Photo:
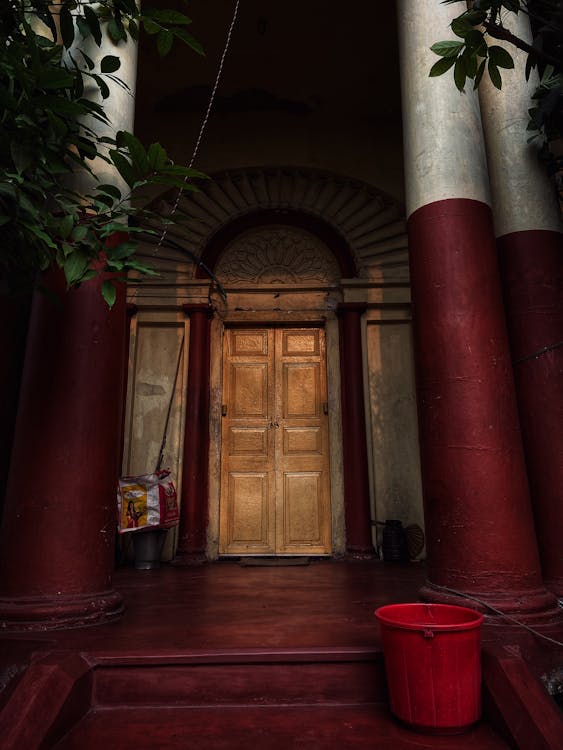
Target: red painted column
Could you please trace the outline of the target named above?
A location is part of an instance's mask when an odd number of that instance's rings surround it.
[[[91,280],[66,293],[64,277],[58,270],[50,272],[43,281],[60,301],[37,291],[34,295],[0,543],[0,621],[5,629],[43,630],[104,622],[122,613],[122,597],[112,589],[112,578],[116,519],[115,494],[118,461],[125,307],[124,288],[120,289],[116,303],[110,312],[100,294],[100,280]]]
[[[209,440],[209,414],[210,320],[212,316],[212,308],[206,304],[183,305],[184,313],[190,317],[188,375],[182,480],[180,521],[178,546],[174,563],[178,565],[198,564],[206,560],[206,554],[208,515],[208,462]]]
[[[5,491],[15,424],[18,398],[30,310],[30,299],[28,295],[20,297],[10,297],[7,291],[0,290],[0,349],[2,353],[0,359],[0,520]]]
[[[438,27],[445,30],[460,9],[428,0],[397,0],[400,32],[408,228],[416,358],[422,473],[428,556],[428,580],[420,595],[429,600],[452,601],[483,609],[491,615],[488,605],[528,623],[543,624],[562,615],[555,598],[543,585],[517,407],[490,204],[490,191],[478,98],[469,86],[460,95],[450,77],[429,78],[428,71],[437,58],[430,51]]]
[[[485,76],[479,90],[493,200],[492,204],[518,401],[539,551],[545,585],[559,596],[563,596],[563,505],[561,500],[563,481],[563,241],[560,210],[555,189],[537,152],[538,141],[529,142],[527,110],[539,79],[534,71],[527,82],[525,77],[526,54],[509,46],[516,68],[505,76],[506,84],[499,92]],[[528,15],[507,14],[506,22],[517,37],[532,42]]]
[[[429,581],[423,592],[425,598],[439,600],[450,597],[439,586],[474,596],[506,612],[529,618],[552,608],[555,615],[555,599],[543,588],[519,425],[497,263],[490,208],[481,202],[464,199],[437,201],[414,211],[408,222],[414,313],[423,482],[429,558]]]
[[[551,231],[529,230],[505,235],[497,240],[500,259],[514,370],[538,543],[545,585],[559,597],[563,596],[563,505],[561,501],[563,482],[563,247],[561,233]]]
[[[338,307],[340,342],[343,451],[344,492],[347,553],[352,556],[375,556],[372,537],[371,515],[364,398],[361,319],[366,309],[366,303],[341,303]]]

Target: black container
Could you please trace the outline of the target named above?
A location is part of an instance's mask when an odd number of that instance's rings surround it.
[[[135,560],[135,568],[141,570],[158,569],[160,566],[160,559],[167,531],[164,529],[147,529],[147,530],[132,532],[133,545]]]
[[[383,558],[385,562],[406,562],[409,558],[406,533],[400,520],[386,520],[383,530],[382,546]]]

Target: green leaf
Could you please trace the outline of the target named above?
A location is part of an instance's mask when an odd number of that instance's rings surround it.
[[[101,59],[100,69],[102,73],[107,74],[113,73],[119,69],[121,65],[121,62],[119,57],[111,55],[107,55]]]
[[[162,57],[166,56],[170,50],[172,46],[174,36],[171,31],[165,30],[160,31],[157,37],[157,49],[159,53]]]
[[[111,281],[106,280],[102,282],[101,292],[103,297],[107,305],[111,308],[115,304],[117,294],[116,289],[114,285]]]
[[[147,17],[148,17],[163,24],[176,25],[188,25],[192,23],[191,19],[182,13],[174,10],[168,9],[158,10],[160,9],[151,9],[151,11],[147,13]]]
[[[108,86],[106,82],[98,75],[92,74],[92,77],[95,81],[98,87],[103,100],[107,99],[110,95],[110,91]]]
[[[461,16],[453,20],[450,25],[452,30],[456,36],[463,38],[469,33],[473,30],[473,26],[465,17]]]
[[[16,198],[16,191],[13,185],[9,183],[4,182],[0,182],[0,195],[5,195],[11,198]]]
[[[63,239],[67,239],[71,232],[74,225],[74,217],[70,214],[68,214],[62,218],[59,224],[59,231],[60,235]]]
[[[139,29],[137,24],[133,19],[129,19],[128,30],[131,37],[134,41],[137,41],[139,37]]]
[[[112,197],[118,201],[122,198],[121,192],[116,186],[107,184],[96,185],[96,190],[99,192],[104,193]]]
[[[142,18],[144,28],[147,34],[152,35],[158,34],[162,29],[160,25],[154,22],[147,18]]]
[[[465,38],[465,44],[467,49],[476,54],[482,57],[485,57],[487,53],[487,46],[485,41],[483,32],[473,29]]]
[[[466,68],[466,73],[467,77],[473,79],[477,72],[478,64],[476,55],[467,50],[464,51],[463,57]]]
[[[482,10],[477,10],[473,10],[467,11],[464,15],[468,22],[474,26],[478,25],[482,23],[486,20],[487,14]]]
[[[87,38],[91,35],[91,31],[90,27],[85,19],[81,16],[77,16],[76,21],[77,26],[80,33],[83,39]]]
[[[88,227],[82,224],[74,227],[73,232],[72,230],[71,236],[72,240],[76,242],[80,242],[85,239],[88,233]]]
[[[502,5],[510,11],[516,13],[516,14],[519,12],[520,8],[520,0],[503,0]]]
[[[444,41],[435,43],[430,47],[431,51],[440,56],[445,57],[455,57],[463,46],[463,42],[458,42],[453,40],[451,41]]]
[[[107,250],[108,257],[110,257],[113,259],[121,260],[129,257],[134,254],[138,247],[137,242],[127,241],[120,244],[110,250]]]
[[[181,165],[169,164],[170,165],[163,166],[160,171],[164,174],[170,174],[175,176],[190,177],[207,179],[207,175],[197,170],[182,166]]]
[[[554,76],[554,67],[551,65],[546,65],[545,69],[542,75],[540,82],[541,86],[548,87],[550,83]]]
[[[39,227],[35,225],[25,222],[21,222],[21,225],[27,229],[28,231],[41,240],[49,247],[53,249],[57,249],[56,245],[53,241],[50,236]]]
[[[490,59],[488,65],[488,70],[491,81],[498,90],[502,89],[502,81],[500,73],[498,68]]]
[[[106,238],[117,232],[121,233],[125,231],[130,232],[136,231],[140,232],[145,231],[141,228],[131,227],[127,227],[127,225],[116,221],[112,221],[105,224],[101,227],[100,235],[102,238]]]
[[[203,56],[205,55],[204,49],[200,43],[188,32],[183,28],[173,28],[171,30],[174,35],[186,44],[193,50],[197,53]]]
[[[52,89],[64,89],[72,87],[75,80],[75,76],[67,70],[63,68],[55,68],[47,66],[38,74],[37,83],[39,88]]]
[[[81,251],[77,250],[65,258],[63,267],[68,286],[71,286],[81,279],[88,267],[89,259],[87,255]]]
[[[33,163],[35,154],[30,146],[15,139],[10,144],[10,153],[16,170],[21,174]]]
[[[141,141],[132,134],[126,131],[119,131],[117,135],[117,140],[118,144],[123,144],[127,149],[131,158],[132,166],[141,174],[145,174],[149,169],[149,164],[147,154]]]
[[[510,54],[502,47],[497,45],[489,47],[489,60],[497,67],[509,69],[514,68],[514,61]]]
[[[107,30],[108,35],[112,41],[117,42],[127,39],[127,35],[124,27],[122,22],[117,20],[112,17],[108,23]]]
[[[124,266],[124,263],[118,259],[108,258],[106,262],[107,267],[112,270],[116,270],[119,271],[123,270]]]
[[[147,153],[148,161],[148,166],[153,170],[159,170],[168,163],[167,151],[158,143],[154,143],[149,146]]]
[[[429,73],[429,77],[434,77],[442,75],[446,72],[454,65],[456,61],[456,57],[445,57],[438,60],[431,68]]]
[[[74,40],[74,24],[71,12],[68,6],[63,6],[60,11],[60,27],[63,43],[66,49],[71,47]]]
[[[89,5],[84,5],[84,14],[85,20],[88,26],[96,44],[99,47],[101,44],[102,38],[102,34],[99,20],[97,15],[94,11]]]
[[[146,275],[153,276],[159,276],[159,273],[155,271],[150,267],[141,262],[133,260],[128,260],[125,267],[135,270],[140,271]]]
[[[135,183],[136,177],[135,173],[129,161],[121,154],[115,150],[110,150],[109,155],[111,160],[126,183],[130,188]]]
[[[460,92],[464,90],[465,82],[467,75],[467,71],[464,59],[462,57],[458,57],[455,64],[454,71],[454,81],[457,88]]]

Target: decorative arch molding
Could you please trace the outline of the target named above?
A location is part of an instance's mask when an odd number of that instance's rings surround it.
[[[294,284],[305,283],[336,284],[343,275],[334,255],[329,252],[323,242],[314,234],[290,224],[268,223],[239,233],[225,248],[212,269],[223,285],[230,287],[251,284]]]
[[[143,254],[152,260],[160,272],[160,283],[178,283],[179,277],[189,279],[206,276],[189,256],[212,268],[226,244],[252,223],[292,224],[308,228],[327,244],[335,256],[344,278],[357,277],[392,283],[408,283],[408,250],[404,210],[401,204],[367,183],[313,168],[283,167],[251,167],[224,171],[211,175],[211,180],[200,183],[200,192],[184,192],[180,198],[176,212],[183,222],[170,228],[168,234],[173,246],[163,247],[156,252],[148,244]],[[171,213],[178,193],[172,189],[155,201],[152,206],[165,216]]]

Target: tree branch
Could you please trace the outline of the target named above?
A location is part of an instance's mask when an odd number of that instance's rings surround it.
[[[489,35],[496,39],[508,42],[519,49],[527,53],[533,55],[540,60],[546,63],[552,64],[557,71],[561,66],[561,61],[557,58],[542,50],[534,47],[521,39],[504,27],[486,20],[483,25]]]

